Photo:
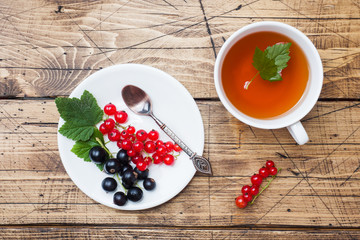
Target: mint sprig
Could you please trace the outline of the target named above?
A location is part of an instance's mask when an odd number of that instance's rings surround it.
[[[278,81],[283,80],[281,74],[282,70],[287,67],[287,62],[290,60],[289,51],[291,43],[279,43],[268,47],[262,52],[258,47],[255,48],[255,52],[253,58],[253,62],[252,64],[258,71],[254,77],[244,85],[247,90],[251,82],[255,79],[258,74],[260,74],[261,78],[265,80],[274,81]]]
[[[104,138],[101,132],[97,129],[96,124],[102,120],[104,113],[100,107],[99,107],[95,98],[89,91],[85,90],[80,99],[76,98],[56,98],[55,101],[56,105],[61,117],[66,122],[60,127],[59,132],[64,136],[75,141],[76,141],[71,150],[76,156],[87,162],[91,162],[89,155],[90,149],[96,146],[102,146],[108,152],[110,151],[105,147]],[[101,171],[103,170],[104,164],[96,164]]]
[[[64,136],[75,141],[81,140],[82,141],[86,141],[90,139],[94,132],[94,127],[97,123],[101,121],[103,117],[103,111],[98,105],[96,100],[92,94],[86,90],[85,90],[80,99],[76,98],[56,98],[55,101],[56,105],[61,117],[65,122],[58,131]]]

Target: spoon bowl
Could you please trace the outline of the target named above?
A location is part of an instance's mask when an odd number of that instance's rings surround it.
[[[129,108],[129,109],[135,113],[142,115],[150,115],[152,112],[152,105],[150,97],[141,89],[132,85],[126,85],[122,90],[122,96],[125,102],[125,103]]]

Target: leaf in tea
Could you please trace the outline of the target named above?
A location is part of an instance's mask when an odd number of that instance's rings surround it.
[[[250,84],[259,73],[261,78],[265,80],[274,81],[278,81],[282,80],[281,74],[280,74],[283,69],[287,67],[287,63],[290,59],[289,53],[289,49],[292,43],[278,43],[274,45],[267,47],[265,51],[261,51],[258,47],[255,48],[255,52],[253,57],[253,61],[252,65],[259,71],[251,80],[247,82],[245,88],[247,89]]]

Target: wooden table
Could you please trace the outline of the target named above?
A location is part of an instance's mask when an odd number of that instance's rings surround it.
[[[320,239],[360,239],[360,66],[360,2],[356,0],[333,1],[261,0],[154,0],[150,1],[130,0],[75,0],[43,1],[0,0],[0,140],[0,239],[38,239],[43,238],[74,239],[189,239],[237,239],[241,238]],[[186,188],[172,200],[156,208],[136,212],[119,211],[106,207],[90,199],[77,188],[66,173],[59,157],[57,142],[57,128],[59,116],[54,101],[56,96],[68,96],[77,85],[91,74],[103,68],[119,63],[136,63],[149,65],[168,72],[183,84],[195,99],[201,112],[205,128],[205,156],[210,159],[215,175],[210,177],[197,174]],[[266,20],[282,21],[303,31],[317,47],[324,65],[324,83],[320,99],[313,109],[302,121],[310,136],[310,142],[303,146],[296,145],[286,129],[266,130],[252,128],[240,122],[228,113],[218,99],[213,82],[213,67],[217,53],[224,42],[234,31],[250,23]],[[241,186],[249,183],[249,178],[268,158],[284,169],[280,175],[258,199],[255,205],[241,210],[235,206],[234,199],[240,192]]]

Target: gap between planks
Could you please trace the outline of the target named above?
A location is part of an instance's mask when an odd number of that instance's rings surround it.
[[[202,230],[206,231],[211,230],[222,230],[226,231],[239,230],[259,230],[282,231],[314,231],[312,230],[321,231],[337,231],[345,230],[356,231],[360,231],[360,227],[350,227],[346,226],[342,227],[322,226],[290,225],[266,225],[262,224],[258,225],[252,224],[248,224],[229,226],[203,226],[199,227],[193,226],[189,227],[185,226],[144,225],[139,226],[137,225],[121,225],[110,223],[112,224],[17,224],[10,224],[8,225],[0,224],[0,228],[6,229],[15,228],[63,228],[70,229],[68,228],[79,229],[85,228],[102,229],[127,229],[156,230],[165,230],[163,231],[172,230]]]

